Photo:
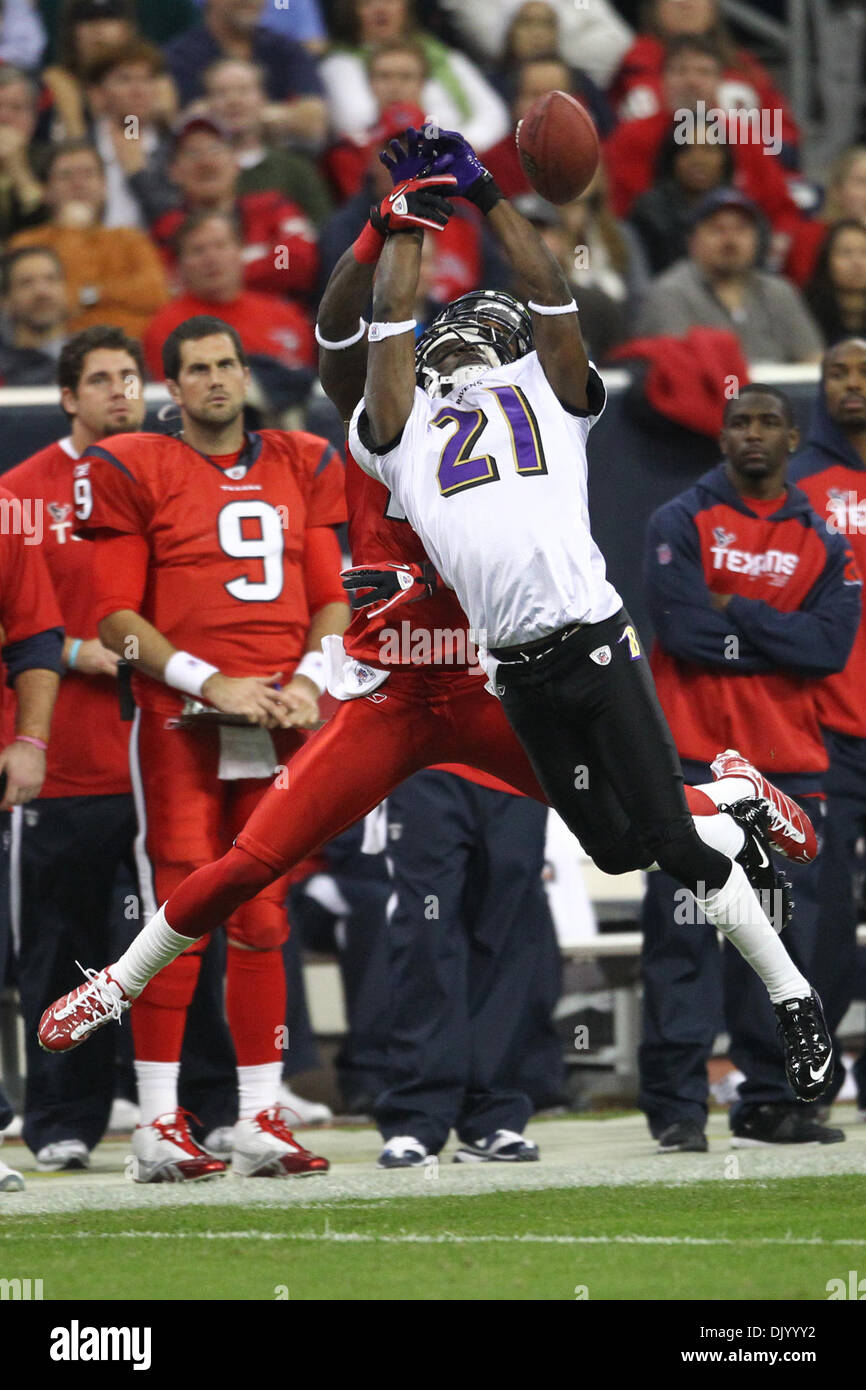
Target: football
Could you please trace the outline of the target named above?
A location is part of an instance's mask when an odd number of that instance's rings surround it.
[[[577,100],[562,91],[554,90],[537,99],[532,105],[518,128],[517,142],[521,163],[532,186],[542,197],[554,204],[565,204],[579,196],[589,184],[598,166],[599,156],[598,136],[589,114]]]

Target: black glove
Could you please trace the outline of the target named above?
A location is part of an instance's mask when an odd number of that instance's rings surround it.
[[[353,610],[367,608],[372,618],[390,609],[432,596],[438,586],[438,576],[432,564],[399,564],[392,562],[383,562],[378,566],[360,566],[347,569],[341,573],[344,588],[349,596],[350,605]]]

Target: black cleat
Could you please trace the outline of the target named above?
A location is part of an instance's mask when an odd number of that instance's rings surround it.
[[[658,1153],[685,1152],[708,1152],[708,1143],[702,1128],[697,1122],[681,1121],[673,1124],[666,1128],[658,1138]]]
[[[719,806],[719,811],[728,814],[744,832],[747,840],[735,860],[742,866],[762,908],[775,930],[779,933],[790,923],[794,906],[791,885],[774,866],[769,835],[769,812],[765,802],[755,799],[745,799],[732,805]]]
[[[810,1115],[795,1107],[776,1104],[766,1104],[751,1107],[742,1114],[733,1125],[731,1147],[747,1147],[786,1144],[826,1144],[845,1141],[846,1136],[842,1129],[830,1127],[820,1122],[817,1116]]]
[[[779,1037],[784,1051],[787,1079],[797,1099],[807,1101],[814,1100],[829,1088],[833,1078],[834,1068],[833,1051],[819,996],[813,988],[810,998],[793,998],[774,1004]]]

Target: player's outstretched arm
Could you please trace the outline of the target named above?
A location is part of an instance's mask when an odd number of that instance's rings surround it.
[[[414,323],[413,314],[421,261],[422,232],[407,231],[389,236],[380,260],[374,286],[373,322],[370,332],[366,383],[364,395],[366,412],[373,444],[378,447],[389,444],[399,437],[412,411],[416,384]]]
[[[470,144],[456,131],[441,131],[432,126],[425,135],[432,158],[429,172],[440,175],[453,174],[457,184],[456,193],[475,204],[486,217],[508,260],[521,280],[528,286],[536,351],[548,380],[560,401],[568,408],[587,410],[588,360],[580,329],[572,291],[562,271],[535,228],[506,201],[492,176],[484,167]],[[571,312],[545,314],[543,310],[569,307]],[[533,310],[533,304],[540,306],[541,312]]]
[[[361,324],[362,316],[370,301],[379,249],[370,261],[359,261],[356,252],[357,243],[345,251],[332,272],[320,302],[316,327],[319,346],[319,371],[323,389],[347,425],[364,391],[367,366],[366,328]]]

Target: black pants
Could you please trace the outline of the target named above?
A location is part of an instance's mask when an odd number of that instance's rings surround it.
[[[20,940],[18,952],[18,980],[25,1031],[27,1068],[23,1136],[32,1151],[59,1140],[76,1138],[92,1149],[105,1133],[115,1087],[115,1058],[120,1035],[116,1028],[101,1029],[85,1046],[62,1056],[46,1054],[38,1045],[35,1034],[43,1010],[82,979],[76,963],[99,966],[115,957],[118,925],[111,921],[115,879],[122,863],[132,872],[132,849],[136,828],[132,798],[124,795],[38,799],[20,810],[20,851],[12,870],[20,875]],[[130,916],[126,945],[141,924]]]
[[[555,633],[541,656],[500,662],[495,674],[496,687],[505,711],[549,799],[595,863],[608,873],[620,873],[657,863],[687,888],[703,896],[723,885],[730,875],[730,861],[698,839],[685,799],[679,757],[660,706],[648,666],[625,609],[610,619],[580,628],[560,640]]]
[[[716,1035],[725,1028],[730,1036],[730,1058],[746,1077],[729,1117],[733,1126],[751,1106],[766,1104],[795,1104],[786,1077],[773,1009],[761,980],[727,941],[720,949],[714,927],[682,924],[676,882],[665,873],[650,874],[642,911],[643,1024],[639,1056],[640,1088],[639,1103],[656,1138],[671,1124],[688,1120],[705,1127],[708,1105],[708,1065]],[[798,967],[812,979],[819,934],[821,855],[809,865],[784,861],[784,874],[792,883],[796,912],[782,940]],[[690,764],[687,769],[695,783],[712,780],[710,770]],[[812,799],[801,804],[816,821],[822,804]]]
[[[562,1056],[554,1038],[551,1058],[551,1013],[558,996],[559,962],[553,926],[542,883],[546,811],[525,798],[480,786],[448,772],[425,771],[411,778],[388,798],[388,854],[393,866],[394,893],[389,916],[388,1088],[376,1101],[375,1116],[384,1139],[409,1133],[437,1153],[454,1127],[462,1140],[474,1142],[501,1128],[521,1132],[533,1112],[533,1103],[518,1081],[543,1055],[554,1072],[543,1081],[549,1095],[562,1091]]]

